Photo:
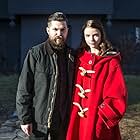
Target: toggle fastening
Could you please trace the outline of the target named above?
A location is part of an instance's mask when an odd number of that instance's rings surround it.
[[[90,90],[92,89],[88,89],[84,90],[81,85],[77,84],[75,86],[79,88],[80,92],[78,92],[78,94],[81,98],[85,98],[85,95],[84,94],[92,91]]]
[[[79,103],[75,102],[72,103],[77,106],[80,110],[80,112],[78,112],[78,115],[83,118],[85,116],[85,112],[88,111],[88,108],[84,108],[83,110]]]
[[[79,70],[83,71],[79,73],[83,76],[85,76],[87,73],[92,74],[96,72],[92,70],[87,70],[82,67],[79,67]]]

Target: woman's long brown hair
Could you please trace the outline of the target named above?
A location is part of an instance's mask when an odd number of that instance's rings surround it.
[[[113,49],[112,46],[106,38],[106,36],[103,26],[99,20],[97,19],[89,19],[91,20],[87,20],[87,22],[83,25],[82,30],[82,36],[81,40],[80,47],[78,50],[79,54],[83,49],[86,49],[88,52],[90,48],[89,47],[85,41],[84,34],[84,32],[85,28],[89,27],[93,28],[97,28],[101,33],[101,41],[97,49],[100,51],[100,55],[102,55],[108,50]]]

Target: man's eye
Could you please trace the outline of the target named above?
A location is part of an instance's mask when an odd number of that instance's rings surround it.
[[[52,29],[55,31],[57,31],[57,28]]]
[[[64,32],[65,31],[64,27],[62,30],[61,28],[61,32]]]

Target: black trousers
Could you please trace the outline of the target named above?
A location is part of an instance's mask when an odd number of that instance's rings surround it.
[[[36,132],[33,132],[31,136],[30,135],[29,140],[57,140],[59,136],[58,136],[56,132],[50,132],[49,130],[47,134],[45,134],[43,133],[38,131],[34,131]]]
[[[55,131],[49,131],[47,132],[49,133],[45,134],[39,131],[35,131],[31,134],[32,135],[28,137],[22,130],[19,130],[15,139],[13,140],[65,140],[64,136],[65,137],[63,134],[59,134]]]

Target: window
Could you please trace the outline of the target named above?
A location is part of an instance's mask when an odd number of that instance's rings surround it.
[[[136,43],[140,43],[140,27],[136,27],[135,31],[136,39]]]

